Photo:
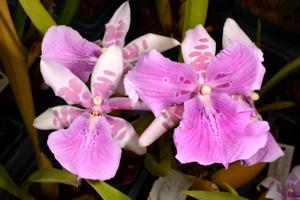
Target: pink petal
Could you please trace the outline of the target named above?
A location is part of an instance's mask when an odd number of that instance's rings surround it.
[[[271,133],[269,131],[268,134],[268,139],[266,145],[262,148],[255,154],[249,158],[245,160],[242,161],[243,164],[248,165],[253,165],[259,162],[271,162],[277,159],[282,156],[283,156],[283,152],[280,147],[274,139]]]
[[[253,110],[244,104],[239,103],[233,100],[230,96],[223,94],[212,95],[206,99],[199,100],[199,96],[185,102],[184,107],[183,119],[174,134],[174,139],[177,150],[176,158],[182,163],[197,162],[202,165],[209,165],[215,163],[222,163],[226,168],[230,162],[231,163],[235,161],[248,158],[254,154],[267,143],[267,132],[269,128],[268,123],[261,121],[251,122],[253,121],[251,117]]]
[[[67,127],[71,124],[76,117],[82,114],[85,110],[81,109],[71,106],[57,106],[48,109],[40,115],[34,120],[33,126],[38,129],[44,130],[55,129],[59,129]]]
[[[86,39],[82,38],[78,32],[69,27],[65,26],[53,26],[48,29],[45,35],[42,44],[42,53],[41,57],[48,60],[57,62],[62,64],[69,68],[75,75],[79,77],[82,81],[87,82],[87,81],[96,61],[99,56],[101,52],[101,48],[97,45],[92,42],[87,41]]]
[[[103,43],[104,47],[108,47],[110,45],[115,44],[123,48],[125,40],[125,37],[128,31],[130,24],[130,8],[128,0],[119,7],[110,20],[106,25],[106,29],[102,43]]]
[[[192,93],[196,86],[196,74],[190,69],[188,65],[174,62],[164,57],[158,52],[156,50],[152,50],[140,59],[135,68],[127,74],[124,81],[126,93],[128,94],[130,98],[137,100],[139,96],[139,98],[154,112],[156,116],[159,114],[162,109],[169,105],[174,104],[179,104],[183,102],[190,97]]]
[[[132,64],[129,62],[123,59],[123,73],[121,77],[121,80],[120,80],[118,85],[116,89],[116,93],[120,94],[124,96],[126,96],[126,94],[124,84],[124,79],[127,73],[133,68],[133,64]]]
[[[115,98],[110,98],[108,101],[108,112],[112,111],[113,110],[149,110],[149,109],[144,103],[139,101],[135,102],[132,100],[126,97],[113,97]]]
[[[82,178],[97,180],[106,180],[111,178],[115,175],[118,168],[121,155],[121,149],[119,145],[112,137],[109,123],[104,116],[100,117],[93,117],[89,115],[82,115],[76,118],[68,129],[62,129],[50,134],[48,140],[48,146],[60,164],[66,169]]]
[[[91,103],[91,95],[86,85],[66,67],[58,63],[43,59],[41,59],[40,68],[43,77],[46,84],[52,88],[56,95],[62,98],[69,104],[79,104],[85,107],[90,107]]]
[[[224,25],[223,30],[223,40],[222,38],[223,47],[224,49],[229,47],[235,42],[237,42],[246,45],[254,45],[254,44],[250,39],[242,30],[234,20],[230,18],[227,18]]]
[[[119,83],[121,77],[123,72],[123,64],[122,59],[123,61],[121,49],[116,45],[112,45],[106,49],[102,54],[98,60],[92,74],[91,81],[91,85],[92,93],[93,97],[98,96],[100,96],[104,98],[108,98],[113,92],[116,88]]]
[[[215,41],[211,38],[205,29],[202,25],[198,25],[193,29],[188,30],[182,43],[182,54],[184,59],[186,63],[190,64],[195,71],[200,71],[205,70],[207,65],[211,59],[215,54],[216,49],[216,45]]]
[[[125,120],[121,118],[115,117],[107,116],[107,119],[111,126],[111,132],[113,137],[121,146],[123,148],[127,149],[136,153],[137,154],[141,155],[146,153],[146,148],[144,147],[139,146],[138,141],[138,136],[131,124]]]
[[[257,90],[260,89],[265,69],[261,62],[261,56],[258,52],[256,46],[249,46],[243,45],[239,43],[234,43],[234,44],[220,52],[217,56],[212,59],[207,68],[207,84],[211,86],[215,92],[223,92],[229,94],[239,94],[249,96],[253,90]]]
[[[141,55],[153,49],[155,49],[160,52],[162,52],[177,46],[180,44],[178,41],[172,38],[154,34],[150,33],[147,34],[142,36],[134,40],[128,44],[123,48],[123,55],[126,60],[130,62],[136,61]]]
[[[183,110],[183,106],[181,105],[177,105],[175,106],[168,106],[166,109],[162,110],[160,115],[153,120],[153,121],[147,128],[140,137],[139,139],[139,143],[141,146],[145,146],[145,147],[150,145],[155,141],[162,135],[171,128],[178,124],[182,117]]]

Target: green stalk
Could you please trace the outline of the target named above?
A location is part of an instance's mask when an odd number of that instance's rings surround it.
[[[292,61],[282,68],[265,84],[263,86],[259,93],[261,95],[259,96],[263,96],[266,93],[272,88],[280,81],[289,75],[296,70],[300,68],[300,57],[298,57]]]
[[[33,146],[36,158],[38,164],[40,164],[40,154],[41,154],[38,140],[37,131],[32,125],[35,115],[34,107],[31,88],[29,76],[27,68],[27,64],[23,50],[15,29],[13,23],[6,0],[0,0],[0,50],[0,56],[4,66],[6,72],[18,106],[20,111]]]
[[[183,39],[185,35],[185,33],[188,29],[193,28],[197,25],[200,24],[204,25],[205,23],[209,1],[210,0],[187,0],[186,3],[185,8],[185,12],[183,30]]]
[[[42,4],[39,0],[19,0],[19,1],[27,15],[28,15],[32,22],[39,31],[40,33],[45,34],[49,27],[53,25],[56,25],[56,23],[53,19],[49,14]]]

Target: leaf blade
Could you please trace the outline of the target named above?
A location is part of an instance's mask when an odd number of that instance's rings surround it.
[[[270,80],[265,83],[259,93],[261,95],[259,96],[263,96],[266,93],[272,88],[280,81],[289,75],[294,71],[300,69],[300,57],[298,57],[291,62],[286,65],[277,72]]]
[[[279,102],[274,102],[263,106],[257,109],[259,113],[266,112],[268,112],[278,110],[290,108],[296,105],[294,104],[296,103],[289,101],[277,101]]]
[[[131,198],[124,194],[108,184],[102,181],[98,181],[86,180],[86,182],[94,188],[101,197],[105,200],[131,200]]]
[[[239,196],[238,196],[234,194],[223,192],[218,192],[200,191],[182,191],[183,194],[187,195],[200,200],[247,200],[246,198]]]
[[[30,198],[26,198],[26,196],[23,192],[16,184],[7,172],[5,168],[0,164],[0,188],[1,188],[6,191],[18,198],[23,199],[28,199]]]
[[[19,0],[19,1],[22,6],[24,10],[31,20],[35,26],[41,33],[45,34],[49,27],[53,25],[56,25],[56,22],[54,20],[47,11],[39,0]]]
[[[77,187],[79,183],[78,182],[77,177],[73,174],[65,170],[58,169],[52,168],[49,169],[43,168],[34,172],[29,176],[28,180],[29,182],[40,183],[60,183]]]

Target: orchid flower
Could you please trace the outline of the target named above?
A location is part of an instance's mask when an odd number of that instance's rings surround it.
[[[291,172],[283,183],[279,182],[281,181],[274,180],[270,186],[270,187],[266,195],[266,196],[268,199],[277,200],[300,200],[300,166],[297,166],[293,168]]]
[[[119,82],[123,72],[122,52],[120,46],[112,45],[105,50],[97,61],[91,77],[91,93],[85,84],[67,68],[61,64],[44,59],[41,60],[41,72],[45,81],[54,91],[56,95],[62,98],[69,104],[81,105],[83,109],[68,105],[58,106],[50,108],[34,120],[34,127],[41,129],[59,129],[50,134],[48,138],[48,145],[55,157],[63,167],[82,178],[90,179],[105,180],[112,178],[115,174],[119,165],[121,153],[121,146],[138,154],[145,154],[146,148],[138,146],[138,137],[130,123],[120,118],[107,115],[118,103],[124,102],[119,98],[110,100],[109,98]],[[129,107],[134,105],[126,105]]]
[[[123,49],[124,67],[123,73],[126,74],[128,70],[132,68],[132,63],[136,61],[144,52],[147,52],[152,49],[156,49],[159,51],[164,51],[179,45],[179,42],[175,39],[150,33],[142,36],[132,41],[123,48],[126,35],[130,25],[130,9],[128,1],[126,1],[120,6],[106,25],[106,30],[102,41],[91,42],[81,37],[79,33],[71,28],[66,26],[51,26],[44,37],[42,44],[42,58],[60,63],[67,67],[84,82],[87,82],[98,58],[102,54],[103,50],[113,44],[119,45]]]
[[[176,158],[182,163],[197,162],[203,165],[208,165],[214,163],[221,163],[226,167],[229,163],[239,160],[246,160],[252,158],[249,162],[253,161],[257,152],[265,147],[269,137],[273,137],[268,133],[269,127],[267,122],[257,119],[254,108],[249,104],[236,100],[234,96],[241,96],[247,100],[258,96],[253,91],[260,89],[265,70],[261,62],[263,61],[262,53],[251,41],[232,19],[227,19],[224,27],[223,38],[223,50],[215,57],[215,42],[208,34],[201,24],[188,31],[182,45],[182,52],[185,63],[174,62],[164,57],[158,52],[153,50],[141,57],[135,68],[128,73],[125,78],[125,89],[130,98],[136,101],[140,98],[154,113],[156,118],[139,139],[140,145],[145,146],[150,144],[168,129],[180,122],[179,127],[175,129],[174,140],[177,150]],[[272,157],[277,158],[279,154]]]

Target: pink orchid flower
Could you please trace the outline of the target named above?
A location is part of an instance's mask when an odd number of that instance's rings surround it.
[[[128,70],[132,68],[132,63],[136,61],[144,52],[147,52],[152,49],[156,49],[159,51],[165,51],[179,45],[179,42],[175,39],[150,33],[142,36],[132,41],[124,47],[125,37],[130,25],[130,9],[128,1],[126,1],[120,6],[106,25],[106,30],[102,41],[91,42],[81,37],[79,33],[71,28],[66,26],[51,26],[44,37],[42,44],[42,58],[60,63],[67,67],[84,82],[87,82],[95,64],[98,58],[101,54],[103,50],[113,44],[115,44],[123,48],[124,67],[123,74],[127,73]]]
[[[122,52],[120,47],[111,44],[102,54],[96,63],[91,78],[91,93],[85,84],[67,68],[60,64],[44,59],[41,60],[41,72],[45,81],[54,91],[56,95],[62,98],[69,104],[81,105],[84,109],[66,105],[50,108],[34,120],[34,127],[41,129],[59,129],[50,134],[48,138],[48,145],[55,157],[63,167],[82,178],[90,179],[105,180],[112,178],[115,174],[119,165],[121,154],[121,146],[138,154],[145,154],[146,148],[138,146],[138,136],[130,123],[120,118],[109,116],[107,113],[114,109],[118,109],[118,104],[126,103],[129,110],[131,106],[137,109],[143,109],[143,105],[139,104],[133,104],[129,105],[130,101],[127,101],[123,98],[109,98],[119,82],[123,72]],[[122,104],[121,107],[127,107]]]
[[[288,176],[285,181],[281,183],[280,181],[276,180],[273,181],[266,195],[267,199],[278,200],[300,200],[300,166],[298,165],[293,168],[291,172]]]
[[[179,127],[175,129],[174,140],[177,150],[176,158],[182,163],[197,162],[203,165],[209,165],[215,163],[221,163],[226,167],[229,163],[239,160],[247,160],[249,164],[257,160],[266,160],[275,159],[283,154],[278,145],[272,145],[277,151],[265,153],[267,141],[271,144],[276,143],[269,132],[269,126],[267,122],[258,119],[255,108],[236,97],[242,96],[246,100],[257,97],[253,91],[260,89],[265,70],[261,62],[263,61],[262,53],[251,41],[232,19],[228,19],[224,25],[223,40],[223,50],[215,56],[215,42],[208,34],[201,24],[186,32],[186,36],[182,44],[182,52],[185,63],[178,63],[165,58],[158,52],[153,50],[141,57],[135,68],[128,73],[125,78],[125,88],[130,98],[136,101],[140,98],[155,114],[156,118],[139,139],[140,145],[145,146],[149,145],[167,130],[180,122]],[[256,154],[261,150],[260,155]]]

